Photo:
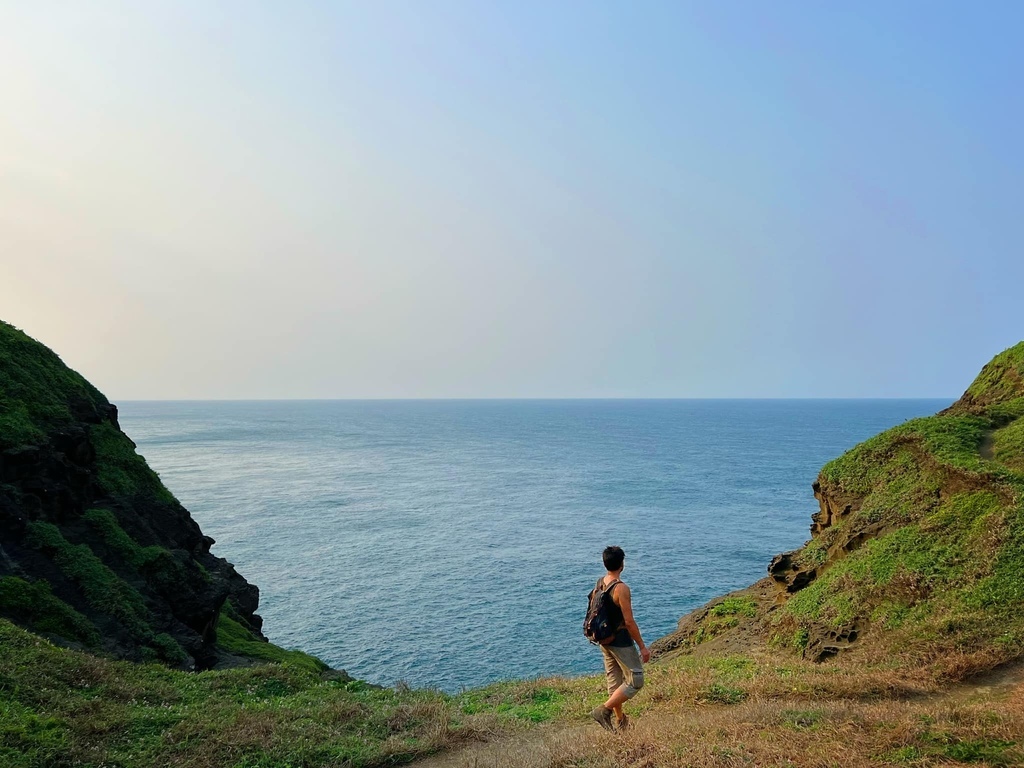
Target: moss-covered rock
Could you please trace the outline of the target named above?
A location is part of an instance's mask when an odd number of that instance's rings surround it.
[[[110,406],[103,395],[78,374],[66,367],[57,355],[13,326],[0,321],[0,449],[45,444],[53,432],[84,422],[95,423],[108,415]]]
[[[94,647],[99,644],[100,638],[95,626],[84,616],[53,595],[48,582],[44,581],[30,582],[14,576],[0,577],[0,612],[7,616],[14,617],[22,624],[37,633],[51,635],[79,642],[88,647]]]
[[[0,322],[0,615],[69,644],[93,646],[108,653],[133,660],[160,660],[178,666],[214,667],[222,657],[237,661],[238,651],[224,652],[217,645],[217,622],[226,599],[232,598],[237,622],[254,641],[265,645],[257,610],[258,590],[242,578],[229,563],[209,553],[212,542],[163,484],[119,427],[116,407],[82,377],[65,366],[55,353],[8,324]]]

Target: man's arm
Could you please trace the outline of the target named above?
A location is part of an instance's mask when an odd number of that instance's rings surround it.
[[[619,588],[615,589],[612,597],[621,610],[626,628],[633,640],[638,644],[642,660],[645,664],[650,659],[650,652],[645,645],[638,626],[635,621],[633,616],[631,604],[631,593],[629,587],[621,582]]]

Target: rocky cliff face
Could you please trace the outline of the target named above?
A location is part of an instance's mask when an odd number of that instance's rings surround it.
[[[87,647],[132,660],[157,659],[182,668],[211,668],[229,656],[217,644],[217,629],[223,613],[251,639],[261,639],[257,588],[239,575],[231,564],[211,553],[211,540],[135,451],[135,445],[119,428],[116,408],[88,383],[66,367],[52,351],[0,321],[0,615],[61,643]]]
[[[745,590],[718,599],[681,620],[678,631],[656,644],[663,653],[677,649],[730,648],[762,642],[793,649],[816,661],[865,646],[910,659],[960,659],[964,669],[990,666],[1018,655],[1024,642],[1024,346],[1023,342],[995,357],[954,405],[933,417],[913,420],[874,437],[824,467],[812,487],[820,509],[812,516],[811,540],[798,549],[775,556],[768,567],[769,577]]]

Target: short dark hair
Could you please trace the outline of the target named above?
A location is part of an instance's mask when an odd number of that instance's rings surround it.
[[[604,549],[602,556],[604,564],[607,570],[612,572],[620,570],[623,565],[625,554],[622,548],[617,546],[609,546]]]

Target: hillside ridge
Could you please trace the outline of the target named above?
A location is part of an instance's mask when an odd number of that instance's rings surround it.
[[[137,452],[135,443],[119,428],[117,408],[81,376],[67,367],[53,351],[7,323],[0,322],[0,615],[57,643],[136,661],[159,660],[171,666],[200,669],[243,663],[272,653],[261,632],[258,588],[240,575],[230,563],[210,552],[213,543]]]
[[[811,488],[820,508],[812,516],[810,540],[800,548],[777,555],[768,566],[768,576],[745,590],[719,597],[681,619],[676,631],[654,644],[662,654],[743,649],[761,643],[794,650],[817,662],[857,649],[865,655],[892,654],[908,664],[931,664],[954,679],[1019,658],[1024,637],[1024,438],[1024,347],[1023,341],[994,357],[955,403],[932,417],[910,420],[864,442],[824,466]]]

